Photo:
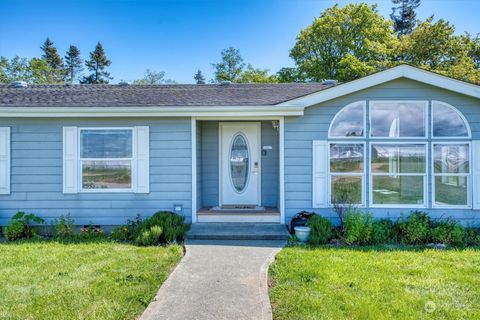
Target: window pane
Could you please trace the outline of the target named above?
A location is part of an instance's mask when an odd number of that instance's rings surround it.
[[[434,165],[435,173],[469,173],[469,144],[434,144]]]
[[[82,161],[82,187],[85,189],[126,189],[131,188],[131,161],[125,160],[118,161],[114,160],[105,161],[99,160],[93,161]]]
[[[425,125],[426,113],[425,102],[419,101],[404,102],[384,101],[371,102],[370,114],[371,122],[370,135],[373,137],[425,137]]]
[[[375,173],[387,173],[391,174],[402,173],[426,173],[426,154],[425,145],[415,144],[404,144],[400,145],[384,144],[372,144],[371,163],[371,171]]]
[[[331,176],[331,203],[339,203],[362,204],[362,176]]]
[[[347,106],[340,111],[336,116],[334,121],[331,126],[330,133],[330,137],[350,137],[363,136],[364,132],[364,103],[365,102],[361,101]]]
[[[363,144],[330,144],[330,172],[363,172],[363,162],[364,148]]]
[[[109,130],[81,130],[81,149],[80,153],[82,158],[128,158],[132,157],[132,130],[122,129],[124,130],[117,130],[111,129]]]
[[[453,109],[449,106],[443,103],[437,102],[433,102],[433,112],[432,116],[433,120],[433,137],[468,137],[468,131],[467,126],[461,116]]]
[[[467,205],[467,176],[435,176],[435,205]]]
[[[373,204],[414,204],[419,205],[423,204],[424,193],[423,186],[423,177],[417,176],[373,176],[372,178]]]

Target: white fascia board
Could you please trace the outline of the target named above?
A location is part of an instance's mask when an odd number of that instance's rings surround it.
[[[221,117],[227,117],[256,116],[260,117],[271,116],[300,116],[304,114],[304,108],[301,106],[292,106],[262,105],[260,106],[196,106],[184,107],[180,106],[144,107],[131,106],[127,107],[0,107],[0,118],[13,117],[183,117],[208,117],[212,116]]]
[[[307,107],[356,92],[362,90],[390,81],[401,78],[405,78],[420,82],[476,98],[480,98],[480,86],[475,85],[462,81],[407,65],[401,65],[396,67],[383,71],[349,82],[342,84],[299,98],[294,99],[277,105],[280,106],[294,106],[294,105]]]

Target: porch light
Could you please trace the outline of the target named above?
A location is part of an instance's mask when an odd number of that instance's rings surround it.
[[[272,125],[274,129],[274,130],[278,132],[279,130],[279,121],[277,120],[272,120]]]

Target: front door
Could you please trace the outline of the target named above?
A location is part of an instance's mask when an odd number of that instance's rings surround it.
[[[226,122],[220,124],[220,193],[220,206],[260,206],[260,134],[261,126],[259,122]]]

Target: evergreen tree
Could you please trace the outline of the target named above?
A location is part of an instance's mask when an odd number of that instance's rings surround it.
[[[47,65],[50,70],[50,82],[60,82],[63,78],[64,71],[63,68],[63,61],[52,41],[48,36],[44,43],[41,47],[42,52],[43,51],[42,58],[46,61]]]
[[[106,71],[106,68],[111,65],[111,61],[106,57],[103,47],[100,42],[98,42],[93,52],[90,52],[90,59],[84,62],[91,74],[83,78],[81,83],[94,84],[105,84],[109,83],[109,79],[113,79],[110,75],[110,73]]]
[[[74,45],[70,45],[68,50],[65,56],[65,81],[72,84],[76,80],[80,79],[81,72],[83,71],[83,65],[82,67],[83,62],[80,56],[80,52],[78,48]]]
[[[420,4],[420,0],[392,0],[393,4],[398,5],[398,6],[392,8],[392,13],[390,16],[393,22],[394,26],[394,30],[399,37],[410,34],[413,30],[416,24],[416,14],[415,10]]]
[[[230,81],[235,82],[240,76],[243,71],[245,64],[243,59],[240,54],[240,50],[230,47],[221,51],[222,58],[221,62],[217,64],[213,64],[215,71],[215,81],[219,82],[224,81]]]
[[[205,84],[206,82],[206,80],[201,70],[199,69],[194,76],[194,80],[196,81],[196,84]]]

